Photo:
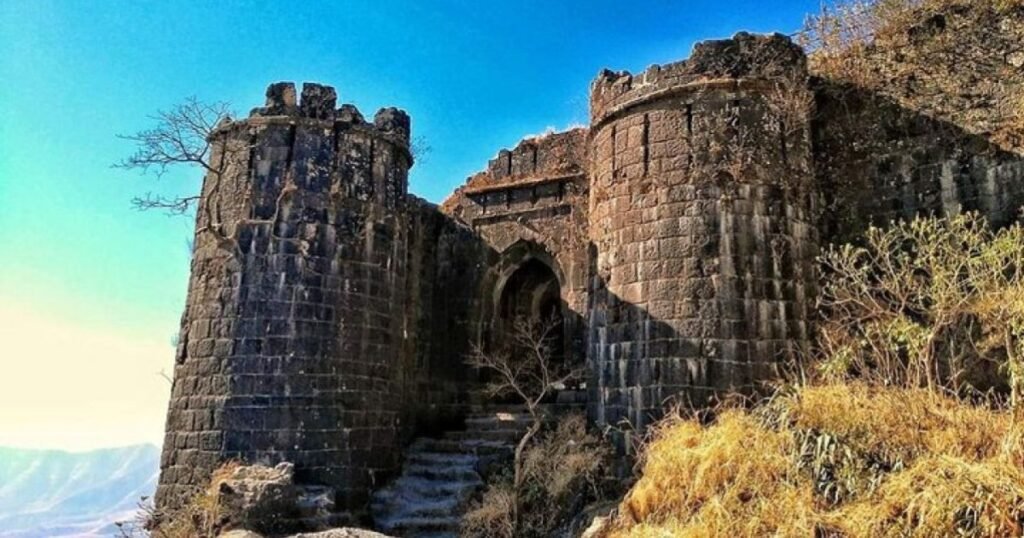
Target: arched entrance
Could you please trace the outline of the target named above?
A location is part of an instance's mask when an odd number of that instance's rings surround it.
[[[517,267],[504,282],[497,302],[495,325],[495,347],[507,348],[515,346],[517,331],[542,329],[546,336],[552,360],[559,361],[564,360],[565,353],[564,332],[564,316],[560,282],[554,270],[547,264],[536,258],[529,258]]]

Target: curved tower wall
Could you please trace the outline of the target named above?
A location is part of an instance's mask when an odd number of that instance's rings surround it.
[[[787,38],[739,35],[730,40],[701,43],[688,61],[651,68],[641,75],[605,72],[592,84],[590,231],[594,246],[588,354],[590,414],[600,424],[640,429],[657,417],[670,400],[700,406],[727,389],[749,390],[776,371],[784,359],[798,352],[806,344],[814,291],[817,236],[807,120],[812,102],[807,92],[804,55]]]
[[[394,469],[398,460],[401,390],[395,378],[402,334],[407,228],[402,215],[407,193],[407,173],[411,163],[408,116],[395,109],[382,109],[370,123],[348,104],[336,110],[334,88],[305,84],[299,101],[292,84],[275,84],[268,89],[266,106],[253,111],[248,119],[224,124],[215,132],[211,171],[204,180],[186,309],[183,317],[156,502],[159,508],[174,507],[207,483],[212,470],[226,460],[271,464],[293,461],[299,482],[333,486],[340,508],[360,505],[377,477]]]

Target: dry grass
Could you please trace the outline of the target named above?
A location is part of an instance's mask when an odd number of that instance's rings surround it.
[[[187,504],[168,514],[158,515],[154,520],[154,526],[150,533],[151,538],[212,538],[218,535],[223,524],[222,509],[219,501],[218,492],[221,484],[232,476],[242,465],[236,461],[229,461],[224,464],[214,471],[207,489],[196,494]]]
[[[878,388],[860,384],[836,384],[792,390],[753,410],[723,409],[713,424],[704,426],[695,420],[665,419],[644,452],[642,477],[624,500],[611,537],[769,536],[1020,536],[1024,529],[1024,438],[1020,422],[1008,411],[976,406],[921,389]]]
[[[978,12],[986,11],[1000,15],[1024,7],[1024,0],[829,0],[823,2],[820,12],[807,17],[797,40],[810,52],[810,69],[816,74],[868,88],[873,88],[888,83],[888,77],[879,71],[875,59],[871,58],[873,48],[877,46],[893,49],[905,47],[916,31],[921,30],[920,23],[932,15],[970,8]]]
[[[609,464],[610,450],[599,437],[588,431],[585,417],[581,414],[569,414],[560,418],[550,430],[541,432],[524,450],[522,460],[523,482],[517,495],[512,482],[507,476],[496,477],[481,499],[472,505],[463,519],[461,536],[469,538],[535,537],[549,536],[566,527],[586,504],[606,498],[600,482]],[[517,497],[522,504],[517,522],[515,516],[515,504]]]
[[[974,462],[947,456],[930,456],[920,460],[907,470],[895,474],[884,483],[872,497],[846,507],[831,517],[834,527],[849,536],[894,537],[978,536],[995,537],[1021,536],[1024,531],[1024,469],[1001,459]]]
[[[691,420],[671,420],[662,424],[645,452],[642,478],[629,493],[620,508],[625,519],[635,523],[626,526],[620,536],[727,536],[806,535],[806,530],[814,528],[813,493],[809,484],[801,483],[799,470],[793,466],[791,456],[797,448],[796,437],[790,431],[775,431],[764,428],[756,418],[739,410],[729,410],[722,414],[713,426],[706,428]]]
[[[540,437],[534,446],[524,454],[523,468],[528,481],[543,489],[543,495],[556,502],[562,502],[584,487],[593,490],[598,487],[596,482],[610,455],[610,449],[595,435],[587,431],[586,417],[581,414],[569,414],[559,420],[552,432]]]
[[[514,512],[515,496],[510,483],[505,482],[493,485],[486,490],[480,500],[462,517],[461,536],[474,537],[513,538],[515,531],[515,524],[512,517]]]
[[[924,389],[885,389],[858,383],[850,383],[808,387],[785,398],[781,406],[795,430],[828,432],[858,452],[882,458],[894,464],[907,465],[923,455],[944,455],[977,461],[998,455],[1012,422],[1011,414],[963,404],[958,401]]]

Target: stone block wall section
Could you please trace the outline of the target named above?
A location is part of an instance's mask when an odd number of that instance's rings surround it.
[[[479,340],[486,344],[499,330],[496,310],[503,283],[518,268],[531,259],[540,259],[558,275],[563,305],[565,354],[582,362],[585,351],[585,328],[583,323],[587,306],[588,256],[588,224],[587,129],[577,128],[558,133],[551,133],[522,140],[514,149],[502,149],[488,164],[487,169],[471,177],[441,205],[445,212],[468,226],[494,252],[483,262],[486,270],[480,282]]]
[[[403,334],[403,366],[397,373],[406,395],[403,413],[406,433],[439,431],[458,423],[464,415],[470,378],[464,361],[480,330],[481,284],[486,268],[484,261],[494,257],[492,248],[471,229],[440,211],[437,206],[410,195],[407,226],[409,230],[407,298]]]
[[[397,109],[381,109],[369,123],[350,104],[335,109],[335,91],[329,87],[305,83],[300,101],[292,84],[274,84],[268,89],[266,106],[254,110],[247,119],[222,124],[212,136],[214,170],[206,175],[197,219],[195,251],[176,364],[156,502],[159,508],[175,507],[208,482],[211,471],[224,461],[236,459],[251,463],[294,462],[299,482],[333,486],[341,507],[361,504],[379,475],[386,475],[399,463],[401,387],[396,384],[407,276],[407,230],[404,214],[409,166],[409,117]]]
[[[1024,201],[1024,101],[1020,90],[1024,85],[1024,51],[1019,50],[1024,38],[1024,8],[997,9],[992,3],[980,2],[976,5],[929,11],[919,24],[909,26],[905,32],[887,36],[887,42],[863,51],[866,63],[872,66],[868,83],[822,78],[815,81],[819,112],[815,124],[816,165],[823,191],[831,195],[822,229],[837,240],[854,240],[870,225],[884,226],[892,221],[921,215],[948,216],[964,211],[977,211],[998,227],[1018,220]]]
[[[651,68],[640,76],[604,71],[592,86],[590,229],[596,255],[591,294],[589,355],[589,410],[597,424],[641,430],[660,415],[669,400],[700,406],[727,390],[751,391],[757,382],[777,375],[779,365],[806,347],[815,288],[816,206],[809,141],[810,100],[802,52],[786,38],[737,35],[735,39],[698,45],[691,61]]]
[[[983,137],[969,133],[956,126],[904,107],[882,96],[848,88],[833,88],[824,89],[819,95],[820,114],[816,122],[816,166],[823,192],[830,194],[821,230],[835,241],[855,241],[870,226],[886,226],[895,221],[911,219],[920,215],[946,217],[969,211],[979,212],[995,226],[1006,226],[1019,218],[1024,200],[1024,159],[1020,154],[1000,148]]]

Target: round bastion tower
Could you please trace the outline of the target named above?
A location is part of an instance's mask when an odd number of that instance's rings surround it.
[[[383,109],[368,123],[351,104],[336,109],[336,91],[326,86],[304,83],[300,101],[291,82],[269,87],[265,107],[254,109],[247,119],[223,122],[212,135],[211,170],[206,174],[199,203],[189,291],[181,328],[156,501],[158,509],[174,508],[207,485],[212,471],[227,460],[267,464],[294,462],[296,482],[322,486],[334,496],[338,510],[363,503],[377,476],[392,471],[398,463],[400,391],[395,387],[400,328],[403,285],[407,228],[401,219],[412,158],[409,149],[410,121],[404,112],[391,108]]]
[[[816,206],[808,125],[814,101],[806,83],[806,56],[787,37],[740,34],[731,39],[698,43],[690,60],[651,68],[639,75],[603,71],[591,86],[591,150],[590,233],[595,247],[588,351],[590,415],[599,424],[638,430],[659,416],[670,400],[701,406],[726,390],[750,391],[806,346],[815,285]]]

